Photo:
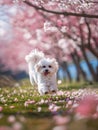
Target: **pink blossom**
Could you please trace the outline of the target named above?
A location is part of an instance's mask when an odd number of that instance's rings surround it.
[[[15,122],[12,127],[13,129],[14,130],[21,130],[23,126],[22,125],[20,122]]]
[[[3,109],[4,108],[0,106],[0,113]]]
[[[57,20],[57,24],[60,28],[63,24],[61,20]]]
[[[12,130],[12,128],[5,126],[0,126],[0,130]]]
[[[68,117],[64,117],[59,115],[55,115],[57,116],[53,116],[55,117],[53,118],[56,124],[59,125],[63,125],[69,122],[70,120],[70,118]]]
[[[98,112],[97,112],[92,116],[94,119],[98,118]]]
[[[10,106],[11,109],[15,108],[15,106]]]
[[[65,126],[61,125],[62,126],[56,126],[52,129],[55,130],[67,130]]]
[[[16,102],[18,102],[18,99],[16,98],[13,100]]]
[[[58,80],[58,82],[56,83],[61,84],[62,82],[62,80]]]
[[[41,99],[40,104],[43,104],[45,102],[44,99]]]
[[[41,112],[42,108],[40,107],[37,108],[38,112]]]
[[[76,114],[78,114],[82,116],[89,117],[94,116],[92,115],[96,114],[97,110],[98,101],[96,97],[93,95],[89,95],[85,97],[80,101],[79,105],[75,110]]]
[[[34,104],[36,102],[34,100],[25,101],[29,104]]]
[[[15,116],[12,115],[8,117],[8,122],[12,123],[15,122],[16,119]]]
[[[60,107],[54,104],[50,104],[49,106],[49,110],[52,112],[56,112],[59,108],[60,110]]]
[[[57,94],[58,96],[63,95],[64,95],[64,92],[60,90],[60,91],[57,92]]]
[[[30,104],[34,104],[36,102],[33,100],[27,100],[29,101],[25,101],[24,106],[26,107]]]

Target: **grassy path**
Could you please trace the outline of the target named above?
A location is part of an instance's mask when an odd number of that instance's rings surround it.
[[[90,86],[86,84],[82,83],[74,83],[69,85],[61,84],[59,86],[59,90],[57,94],[40,96],[35,88],[30,85],[27,81],[23,81],[20,86],[16,85],[18,86],[10,88],[8,87],[0,88],[0,130],[45,130],[57,130],[56,127],[61,127],[60,130],[66,129],[64,128],[61,125],[66,116],[66,120],[73,117],[73,115],[68,113],[71,108],[76,101],[76,100],[80,99],[83,94],[89,92],[87,93],[92,93],[97,94],[97,88],[92,88],[92,85]],[[60,125],[58,125],[60,121],[57,123],[56,123],[58,119],[61,120],[62,120]],[[54,118],[54,117],[59,115],[62,117],[56,118],[58,117]],[[93,85],[93,86],[97,87],[97,84]],[[71,130],[71,126],[70,124],[69,130]],[[93,130],[98,130],[98,129],[90,129]],[[75,128],[75,130],[78,130],[78,128]],[[65,124],[67,123],[65,122],[64,122]],[[84,130],[86,130],[85,127]]]

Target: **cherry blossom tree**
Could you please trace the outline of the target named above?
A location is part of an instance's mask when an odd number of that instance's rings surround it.
[[[49,0],[51,1],[45,0],[1,0],[0,3],[1,9],[0,7],[1,12],[0,23],[1,28],[0,29],[0,45],[1,49],[0,54],[0,62],[4,65],[2,69],[10,69],[14,71],[26,70],[26,64],[24,58],[27,53],[33,49],[36,48],[43,51],[43,52],[51,57],[51,56],[56,58],[63,69],[66,71],[70,81],[71,81],[71,77],[68,68],[68,64],[73,62],[75,64],[77,71],[77,80],[80,80],[80,74],[85,80],[86,76],[80,64],[81,60],[84,59],[86,60],[89,70],[92,74],[93,80],[97,81],[96,75],[97,75],[93,68],[90,64],[86,53],[89,51],[97,58],[98,58],[98,28],[97,30],[98,23],[98,19],[97,21],[98,15],[97,9],[98,7],[98,2],[94,0],[90,1],[86,0],[73,0],[75,1],[67,0]]]

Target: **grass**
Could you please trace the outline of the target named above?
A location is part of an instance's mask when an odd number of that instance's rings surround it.
[[[59,93],[56,95],[47,95],[41,96],[37,91],[36,87],[32,87],[29,82],[28,80],[23,80],[22,82],[14,87],[6,87],[0,88],[0,112],[0,123],[1,129],[3,126],[3,130],[6,130],[6,128],[15,129],[17,126],[18,128],[17,130],[39,130],[51,130],[54,128],[55,124],[53,118],[53,116],[57,113],[61,115],[66,115],[67,108],[66,105],[67,104],[66,99],[68,98],[73,99],[77,94],[73,96],[73,92],[75,92],[85,88],[86,87],[90,87],[88,88],[92,89],[92,86],[98,86],[98,84],[90,85],[87,83],[82,82],[78,83],[75,82],[71,83],[63,83],[59,85]],[[57,111],[53,110],[50,110],[51,104],[55,104],[57,107]],[[94,88],[94,92],[95,91],[98,89]],[[72,123],[70,126],[73,125]]]

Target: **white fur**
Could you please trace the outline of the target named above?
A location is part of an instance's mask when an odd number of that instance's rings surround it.
[[[54,58],[50,59],[51,58],[45,58],[45,56],[43,52],[39,52],[38,50],[35,50],[31,52],[30,51],[29,56],[28,54],[25,58],[28,64],[29,69],[29,73],[30,81],[32,85],[37,84],[38,86],[38,90],[41,95],[46,94],[44,93],[55,92],[57,91],[57,89],[56,76],[58,68],[58,64]]]

